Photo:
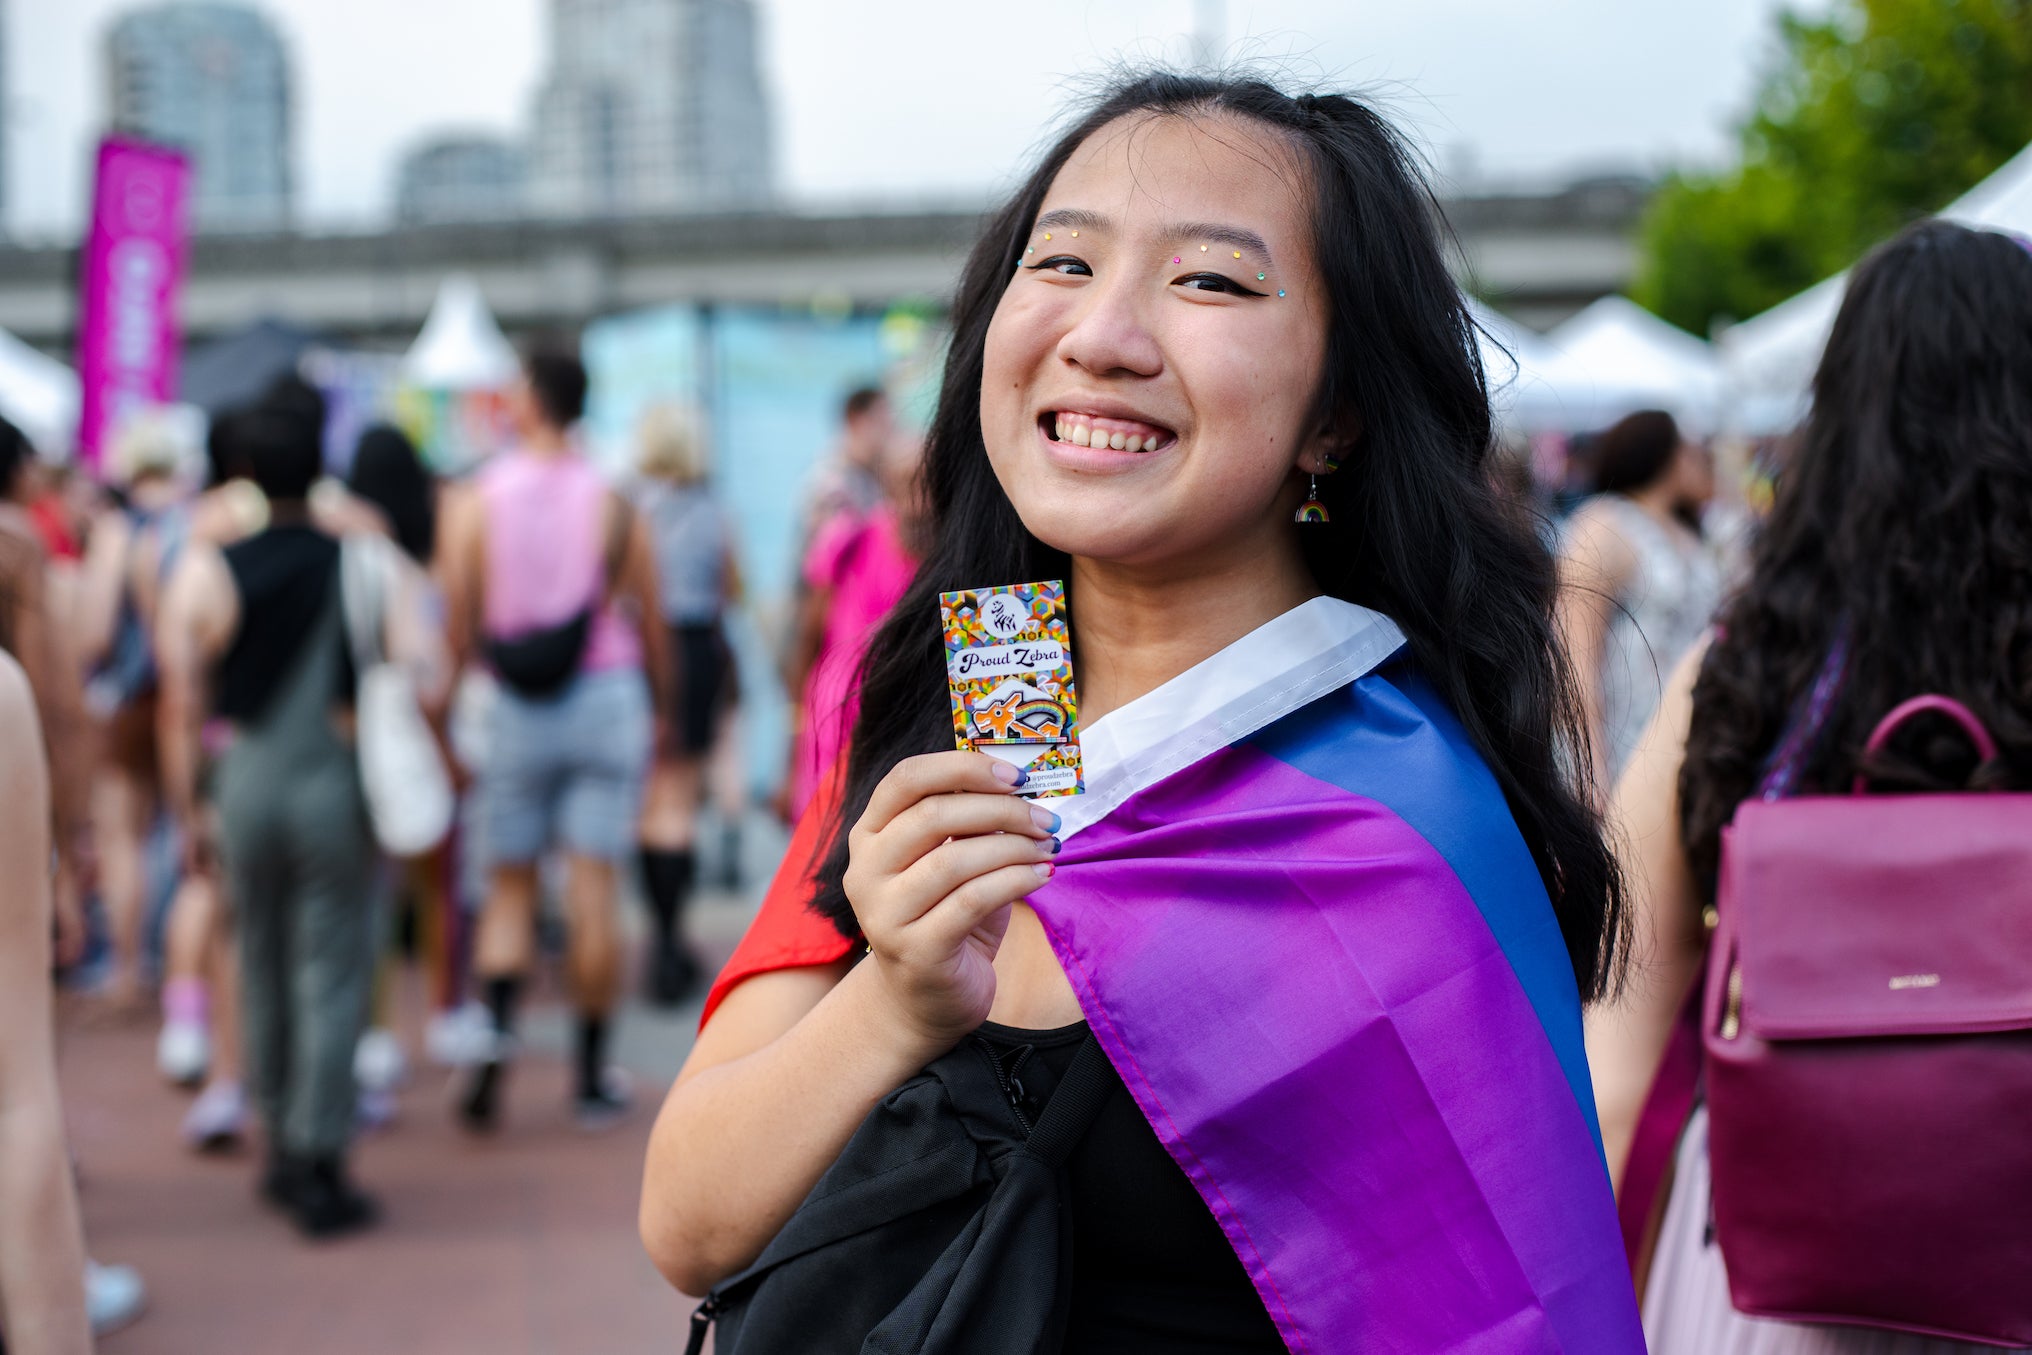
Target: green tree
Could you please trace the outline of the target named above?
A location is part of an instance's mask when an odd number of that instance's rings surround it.
[[[1677,173],[1667,179],[1645,214],[1635,298],[1663,317],[1700,334],[1718,320],[1747,318],[1855,262],[1863,252],[1910,221],[1942,208],[2032,141],[2032,0],[1839,0],[1825,18],[1780,17],[1780,54],[1741,128],[1741,162],[1720,174]]]

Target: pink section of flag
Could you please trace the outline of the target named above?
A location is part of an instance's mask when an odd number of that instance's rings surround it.
[[[100,143],[97,157],[93,207],[81,273],[79,372],[81,386],[80,455],[87,466],[97,469],[107,439],[125,418],[140,409],[175,399],[180,337],[177,309],[186,260],[190,163],[183,154],[167,147],[111,136]]]

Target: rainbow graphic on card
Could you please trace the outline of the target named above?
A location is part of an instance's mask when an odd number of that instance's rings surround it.
[[[1021,793],[1029,797],[1075,795],[1084,788],[1077,728],[1077,710],[1063,582],[1049,581],[1000,587],[961,590],[941,594],[940,603],[956,744],[962,750],[978,750],[1024,768],[1030,776]]]

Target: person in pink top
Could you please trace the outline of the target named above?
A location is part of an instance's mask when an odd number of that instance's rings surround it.
[[[628,1107],[623,1083],[605,1064],[608,1023],[618,990],[617,865],[629,856],[656,730],[650,688],[668,689],[652,552],[644,525],[582,453],[571,431],[583,411],[588,377],[574,354],[546,349],[532,352],[508,401],[518,444],[497,456],[444,508],[440,558],[455,662],[484,662],[499,686],[488,720],[486,754],[474,788],[477,847],[488,871],[488,888],[475,939],[473,969],[492,1018],[491,1048],[470,1070],[456,1107],[466,1127],[482,1133],[495,1127],[501,1076],[512,1055],[515,1006],[534,957],[534,931],[541,859],[554,848],[564,854],[569,979],[580,1022],[575,1112],[582,1128],[599,1128],[617,1121]]]
[[[788,691],[802,694],[783,805],[791,822],[801,815],[823,777],[842,753],[858,709],[858,669],[871,635],[908,587],[919,562],[914,547],[920,444],[912,440],[893,444],[880,469],[884,499],[867,513],[841,510],[819,525],[804,559],[802,605],[785,672]]]

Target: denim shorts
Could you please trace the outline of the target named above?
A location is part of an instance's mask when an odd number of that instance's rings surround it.
[[[486,716],[487,752],[476,786],[478,851],[490,867],[529,864],[554,846],[572,854],[611,861],[624,860],[636,847],[638,815],[653,742],[652,712],[645,678],[638,668],[620,668],[579,675],[558,697],[533,702],[502,687]]]

